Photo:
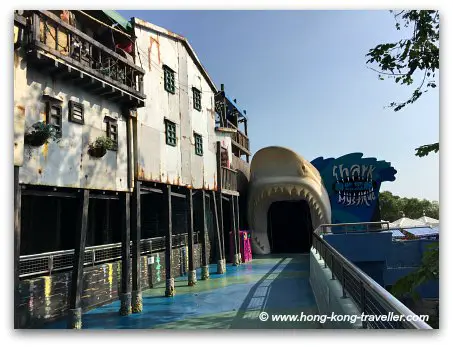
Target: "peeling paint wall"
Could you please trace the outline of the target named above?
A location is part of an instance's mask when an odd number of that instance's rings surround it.
[[[55,96],[62,100],[62,139],[58,142],[51,141],[40,147],[24,146],[24,161],[20,171],[19,183],[41,185],[123,191],[128,191],[127,172],[127,118],[122,115],[120,106],[101,97],[90,93],[70,82],[56,79],[32,66],[28,66],[26,70],[26,79],[15,80],[15,102],[24,107],[25,119],[25,132],[35,123],[46,119],[46,106],[43,93]],[[88,146],[99,136],[106,136],[107,123],[106,116],[117,120],[118,128],[118,151],[109,151],[103,158],[94,158],[88,155]],[[73,123],[68,120],[69,99],[84,104],[84,124]]]
[[[137,178],[144,181],[152,181],[192,187],[196,189],[215,189],[216,175],[214,94],[208,83],[181,40],[173,35],[165,35],[151,28],[136,25],[137,49],[136,63],[141,64],[146,71],[144,78],[144,92],[147,96],[145,107],[138,109],[137,134],[137,153],[135,159],[137,163]],[[164,87],[164,76],[163,65],[170,67],[175,73],[175,94],[168,93]],[[165,118],[176,124],[177,142],[176,148],[166,144]],[[198,111],[193,108],[193,86],[202,92],[201,100],[202,110]],[[203,156],[195,155],[195,148],[194,131],[203,137]]]
[[[25,99],[25,90],[18,87],[26,85],[26,69],[25,62],[23,59],[23,54],[21,50],[14,50],[14,68],[13,72],[14,90],[14,166],[20,166],[23,164],[24,144],[25,109],[24,101]]]

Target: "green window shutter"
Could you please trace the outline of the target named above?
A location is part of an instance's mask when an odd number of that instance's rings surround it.
[[[202,136],[198,134],[194,133],[195,145],[195,154],[201,156],[203,155],[203,147]]]
[[[201,91],[195,88],[192,88],[193,92],[193,106],[195,110],[201,111]]]
[[[176,146],[177,141],[176,132],[176,124],[170,121],[166,120],[165,122],[166,128],[166,144],[170,145],[171,146]]]
[[[175,72],[168,67],[169,66],[164,65],[164,86],[165,90],[173,94],[175,94]]]

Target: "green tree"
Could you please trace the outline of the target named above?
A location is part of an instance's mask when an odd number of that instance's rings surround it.
[[[439,205],[437,201],[430,201],[426,199],[409,198],[397,196],[388,191],[385,191],[379,194],[379,203],[381,214],[381,219],[389,221],[394,221],[402,217],[402,214],[409,218],[415,219],[420,218],[424,214],[428,217],[439,219]]]
[[[419,286],[432,280],[439,280],[439,246],[438,242],[434,242],[427,247],[423,254],[421,264],[416,270],[401,278],[392,286],[391,293],[397,297],[402,298],[410,296],[415,300],[420,300],[420,295],[416,292]],[[434,328],[439,328],[439,314],[438,309],[435,314],[430,316],[429,324]]]
[[[369,50],[367,63],[370,68],[378,73],[379,79],[384,80],[385,78],[393,79],[396,84],[411,86],[414,82],[414,78],[418,77],[419,80],[411,96],[406,101],[392,102],[388,105],[396,111],[400,110],[416,101],[425,93],[430,89],[437,88],[437,82],[436,77],[439,67],[439,12],[432,10],[404,10],[406,11],[393,12],[396,22],[395,26],[397,30],[401,30],[409,36],[401,39],[397,42],[380,44]],[[430,152],[439,152],[439,142],[431,144],[423,145],[416,149],[416,155],[420,157],[427,156]],[[407,28],[402,30],[402,27]]]

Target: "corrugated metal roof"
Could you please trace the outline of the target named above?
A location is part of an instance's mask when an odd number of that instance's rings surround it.
[[[439,234],[438,230],[434,229],[434,228],[427,227],[425,228],[405,228],[404,230],[413,235],[418,237],[422,236],[426,236],[435,235]]]
[[[392,237],[397,238],[403,238],[406,236],[398,229],[390,229],[388,230],[392,232]]]

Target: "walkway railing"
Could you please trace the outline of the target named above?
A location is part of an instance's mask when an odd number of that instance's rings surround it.
[[[376,232],[385,231],[390,229],[388,221],[383,221],[379,222],[355,223],[324,224],[320,225],[314,232],[318,235],[329,234],[333,232],[332,231],[340,233],[368,232]]]
[[[393,311],[393,317],[402,315],[406,317],[415,317],[416,315],[397,299],[365,273],[343,256],[323,239],[319,234],[320,230],[316,230],[313,236],[312,244],[317,253],[324,261],[325,267],[329,267],[332,273],[332,279],[336,279],[341,283],[343,290],[343,297],[350,297],[356,304],[360,311],[366,315],[388,315]],[[372,329],[432,329],[427,323],[420,321],[396,321],[392,320],[386,321],[369,321],[362,321],[363,328]]]
[[[41,275],[51,275],[53,272],[72,269],[73,265],[74,251],[73,249],[67,250],[20,256],[19,278]],[[121,259],[121,243],[115,243],[113,244],[101,245],[88,247],[85,249],[84,262],[84,266],[92,266],[107,262],[116,261]],[[142,239],[140,245],[141,255],[144,255],[165,250],[165,236],[152,238]],[[188,233],[172,235],[172,242],[173,248],[183,246],[188,244]],[[194,244],[199,243],[199,232],[194,233]],[[131,243],[131,257],[132,255],[132,241]]]

